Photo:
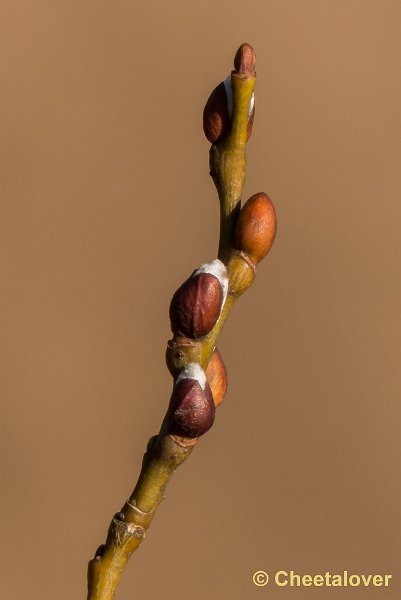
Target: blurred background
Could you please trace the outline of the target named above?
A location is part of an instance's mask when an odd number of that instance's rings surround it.
[[[197,265],[216,257],[219,203],[208,171],[208,144],[202,132],[202,110],[210,91],[231,72],[234,53],[242,42],[251,42],[257,53],[256,119],[248,150],[248,173],[243,200],[260,190],[268,193],[277,208],[278,234],[270,255],[261,263],[255,284],[235,306],[218,343],[229,373],[229,390],[213,427],[173,478],[144,543],[127,566],[115,599],[242,600],[261,598],[400,598],[400,372],[401,5],[391,0],[178,1],[3,0],[0,7],[1,129],[0,345],[2,434],[1,439],[1,593],[7,600],[86,598],[86,564],[104,538],[112,516],[122,505],[135,484],[148,438],[157,432],[169,400],[171,380],[164,363],[165,342],[170,336],[168,306],[173,292]],[[394,575],[389,588],[256,588],[251,575],[258,570],[294,570],[300,573],[348,572]]]

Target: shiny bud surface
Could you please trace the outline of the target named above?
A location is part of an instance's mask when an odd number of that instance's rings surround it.
[[[224,82],[221,82],[212,92],[207,101],[203,113],[203,127],[206,138],[212,143],[218,143],[229,131],[231,119],[228,108],[227,96]]]
[[[169,433],[183,437],[188,437],[192,438],[201,436],[209,430],[213,424],[215,416],[215,407],[211,390],[209,384],[205,381],[204,389],[198,380],[190,378],[184,378],[177,381],[174,387],[170,402],[168,414],[168,425]]]
[[[214,326],[219,316],[221,310],[223,299],[223,293],[221,285],[217,277],[209,273],[199,273],[185,281],[175,293],[170,304],[170,319],[172,332],[177,336],[185,336],[192,339],[198,339],[208,334]]]
[[[226,266],[218,258],[210,262],[202,264],[182,285],[175,293],[170,304],[170,315],[171,327],[175,338],[184,337],[194,340],[204,337],[212,330],[219,316],[227,294],[228,284],[228,278]]]
[[[218,407],[224,398],[227,390],[228,382],[227,373],[221,354],[216,347],[213,351],[206,369],[206,377],[211,389],[215,406]]]
[[[255,70],[256,56],[253,47],[246,43],[243,43],[239,48],[236,53],[234,60],[234,65],[235,73],[243,77],[253,76]]]
[[[243,206],[239,215],[235,230],[234,243],[236,248],[244,253],[256,264],[266,256],[270,249],[274,241],[276,232],[276,213],[272,202],[268,196],[264,193],[257,193],[250,198]]]
[[[222,82],[213,90],[206,103],[203,113],[203,127],[206,138],[212,143],[216,144],[223,140],[230,130],[233,107],[232,93],[231,88],[230,75],[226,80]],[[249,109],[249,115],[247,129],[247,142],[252,133],[255,111],[255,105],[254,98],[252,95],[251,103]]]

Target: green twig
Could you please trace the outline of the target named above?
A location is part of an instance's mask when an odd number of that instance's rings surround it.
[[[169,341],[166,356],[167,363],[174,378],[190,363],[195,363],[206,369],[220,331],[237,297],[252,283],[255,272],[255,265],[245,254],[237,251],[234,246],[234,232],[239,212],[246,171],[246,145],[249,126],[249,109],[255,84],[254,63],[248,69],[250,46],[244,45],[239,50],[245,48],[248,61],[236,55],[236,69],[231,75],[231,84],[233,107],[229,129],[220,141],[213,143],[210,152],[210,162],[211,174],[216,186],[220,202],[220,237],[218,257],[227,266],[228,278],[228,293],[218,319],[211,331],[201,339],[192,340],[178,336]],[[169,432],[168,411],[159,433],[149,441],[139,478],[134,490],[120,511],[114,516],[109,528],[106,543],[99,548],[88,567],[88,600],[112,600],[117,585],[128,559],[141,543],[159,504],[163,498],[167,484],[177,467],[187,459],[197,442],[199,437],[180,437]]]

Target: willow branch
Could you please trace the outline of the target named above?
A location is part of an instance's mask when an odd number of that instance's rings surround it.
[[[172,325],[174,336],[168,343],[166,354],[167,365],[173,377],[173,391],[169,406],[158,434],[149,440],[138,481],[131,495],[119,512],[115,514],[109,527],[106,542],[99,547],[88,567],[88,600],[112,600],[118,583],[129,557],[140,545],[159,505],[164,497],[166,487],[175,470],[188,458],[200,437],[213,423],[215,409],[221,401],[219,387],[224,388],[225,366],[214,372],[209,371],[217,340],[224,323],[236,300],[251,284],[255,276],[257,263],[268,251],[274,238],[275,226],[274,210],[269,199],[263,193],[252,197],[241,212],[241,198],[246,172],[246,144],[252,128],[254,110],[253,95],[256,77],[254,70],[254,50],[244,43],[237,52],[234,62],[234,70],[226,81],[218,86],[209,99],[204,111],[204,130],[212,144],[210,152],[210,172],[216,187],[220,203],[220,233],[217,268],[224,271],[224,278],[215,283],[215,270],[199,269],[201,276],[196,280],[213,284],[202,297],[200,284],[194,288],[197,271],[192,275],[186,288],[178,294],[180,316],[185,322],[190,321],[195,330],[187,331],[182,323]],[[220,292],[226,286],[218,316],[208,331],[196,332],[198,311],[202,328],[210,321],[205,307],[213,290]],[[189,389],[178,410],[173,402],[180,386]],[[213,408],[206,403],[199,414],[199,399],[205,399],[211,389]],[[197,294],[192,304],[181,296],[189,291]],[[261,196],[264,214],[260,215]],[[267,225],[266,209],[270,213]],[[195,405],[192,399],[196,391]]]

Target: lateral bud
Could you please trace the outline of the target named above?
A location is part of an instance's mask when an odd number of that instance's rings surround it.
[[[217,408],[221,403],[225,396],[228,384],[227,372],[221,355],[217,348],[214,348],[205,372],[207,380],[210,386],[213,397],[215,407]]]
[[[212,330],[218,319],[227,294],[228,280],[226,267],[218,258],[210,263],[206,263],[193,272],[189,279],[185,281],[175,293],[172,298],[169,311],[172,331],[175,337],[185,337],[196,340],[205,336]]]
[[[167,416],[168,430],[169,434],[189,438],[196,438],[207,432],[213,424],[215,416],[215,406],[212,393],[204,371],[197,363],[189,363],[176,379],[171,398]]]
[[[233,98],[231,86],[231,75],[230,75],[213,90],[206,103],[203,113],[203,127],[206,138],[213,144],[217,144],[224,139],[230,130],[233,111]],[[254,94],[252,94],[248,112],[247,141],[248,141],[252,133],[255,111],[255,105]]]
[[[235,230],[234,241],[235,247],[241,252],[246,254],[255,265],[261,261],[267,254],[271,248],[275,238],[277,224],[274,206],[269,197],[264,193],[258,193],[251,196],[242,208],[237,221]]]

